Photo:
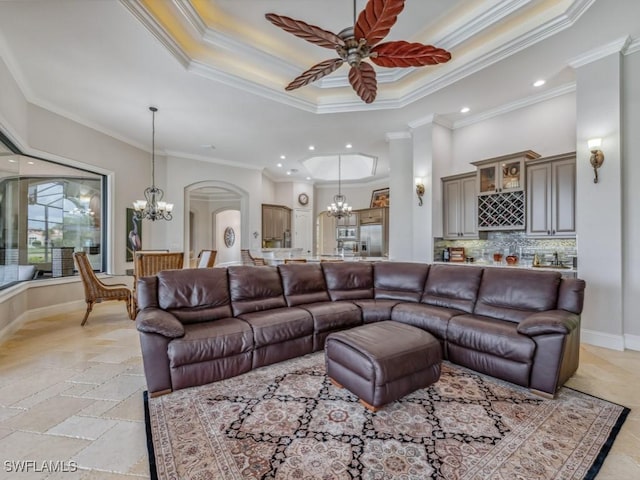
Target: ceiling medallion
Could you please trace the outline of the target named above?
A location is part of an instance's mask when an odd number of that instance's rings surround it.
[[[350,65],[349,82],[360,98],[366,103],[373,103],[377,94],[377,83],[375,69],[364,60],[368,58],[375,64],[382,67],[397,68],[418,67],[448,62],[452,55],[446,50],[429,45],[404,41],[379,42],[386,37],[404,8],[405,0],[369,0],[365,8],[356,19],[356,0],[353,1],[354,25],[346,28],[337,34],[292,18],[271,13],[266,14],[267,20],[289,33],[322,47],[334,49],[340,57],[320,62],[301,74],[285,87],[288,92],[313,82],[335,71],[345,62]]]

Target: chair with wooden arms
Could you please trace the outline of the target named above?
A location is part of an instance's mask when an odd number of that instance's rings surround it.
[[[132,291],[124,284],[115,284],[109,285],[102,282],[95,274],[87,256],[86,252],[75,252],[74,256],[80,277],[82,281],[85,293],[85,300],[88,308],[82,321],[81,326],[85,325],[95,303],[111,300],[125,301],[129,318],[134,319],[134,314],[132,300]]]
[[[217,250],[201,250],[198,256],[197,268],[211,268],[214,266],[217,253]]]
[[[241,249],[241,259],[243,265],[254,266],[266,266],[267,264],[264,258],[258,257],[253,257],[248,249]]]
[[[181,252],[136,251],[134,257],[134,279],[133,298],[134,314],[137,313],[137,280],[142,277],[154,276],[159,272],[165,270],[182,269],[184,261],[184,254]]]

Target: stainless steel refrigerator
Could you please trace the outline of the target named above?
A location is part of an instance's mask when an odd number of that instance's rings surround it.
[[[383,228],[382,224],[368,224],[364,225],[361,225],[359,235],[360,255],[368,257],[381,257],[383,254],[382,247]]]

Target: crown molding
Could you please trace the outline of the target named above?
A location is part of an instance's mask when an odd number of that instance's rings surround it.
[[[387,132],[385,135],[385,140],[388,142],[395,140],[399,140],[410,139],[412,138],[412,133],[410,132],[405,131],[402,131],[398,132]]]
[[[601,59],[615,53],[625,53],[629,44],[631,44],[631,36],[626,36],[613,41],[591,50],[569,61],[568,63],[572,68],[576,69]]]
[[[191,59],[178,43],[165,30],[147,10],[143,6],[138,0],[120,0],[120,3],[128,9],[158,40],[178,61],[181,64],[186,68],[189,64]]]
[[[411,121],[407,124],[412,131],[422,126],[432,124],[436,124],[449,129],[453,129],[454,124],[450,121],[445,118],[441,115],[435,114],[431,114],[424,117]]]
[[[471,116],[453,123],[453,129],[461,128],[499,116],[523,108],[527,107],[570,93],[575,92],[576,88],[576,83],[570,83],[554,89],[549,90],[540,94],[524,98],[501,106],[497,108],[485,111],[476,115]]]
[[[357,111],[395,109],[404,107],[451,84],[510,56],[569,27],[593,4],[596,0],[575,0],[566,12],[486,54],[419,87],[407,94],[392,98],[378,99],[373,104],[365,104],[355,97],[351,100],[343,100],[344,96],[327,97],[316,101],[309,101],[285,92],[278,87],[266,86],[239,76],[224,72],[220,69],[191,58],[149,13],[140,0],[119,0],[123,5],[138,19],[185,68],[189,71],[277,102],[306,111],[319,114]],[[267,64],[275,64],[293,75],[298,74],[298,67],[252,46],[248,46],[230,37],[210,30],[188,0],[172,0],[176,7],[202,39],[223,49],[229,49],[253,57],[257,57]],[[531,4],[532,0],[503,0],[476,18],[469,21],[454,33],[442,39],[443,48],[458,45],[515,12]],[[313,88],[333,88],[349,86],[346,76],[335,76],[314,82]],[[378,74],[380,84],[394,82],[410,74],[414,69],[396,69]]]
[[[640,39],[633,39],[627,46],[624,52],[622,52],[626,55],[629,55],[637,52],[640,51]]]
[[[166,157],[172,157],[178,159],[182,158],[183,159],[199,161],[214,164],[238,168],[261,171],[265,168],[264,167],[240,162],[208,157],[201,155],[184,153],[184,152],[166,150],[164,153]]]

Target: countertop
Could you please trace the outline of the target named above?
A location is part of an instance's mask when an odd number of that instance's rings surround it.
[[[469,266],[476,266],[498,268],[512,268],[545,271],[557,271],[563,274],[570,274],[568,273],[577,274],[577,269],[570,267],[565,267],[561,268],[550,266],[546,266],[534,267],[530,265],[521,264],[509,265],[505,263],[501,263],[497,264],[492,262],[484,262],[480,261],[472,262],[451,262],[435,261],[434,264],[447,264]]]

